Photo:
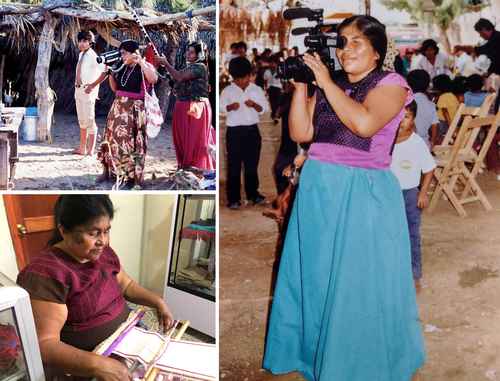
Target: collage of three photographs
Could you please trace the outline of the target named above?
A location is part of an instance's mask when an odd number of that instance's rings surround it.
[[[274,380],[342,381],[500,381],[499,291],[500,209],[500,0],[333,1],[319,0],[56,0],[0,1],[0,381],[31,380],[261,381]]]

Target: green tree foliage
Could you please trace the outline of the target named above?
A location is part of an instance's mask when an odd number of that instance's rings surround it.
[[[382,4],[391,9],[408,12],[414,20],[421,23],[430,23],[437,26],[441,34],[446,49],[450,51],[450,43],[448,38],[447,31],[451,25],[454,19],[465,13],[472,11],[476,11],[485,6],[484,2],[480,4],[474,4],[469,0],[432,0],[434,7],[432,12],[426,12],[424,6],[424,0],[381,0]]]
[[[166,13],[172,13],[183,12],[190,9],[194,9],[199,7],[198,1],[194,0],[155,0],[154,5],[155,10]]]

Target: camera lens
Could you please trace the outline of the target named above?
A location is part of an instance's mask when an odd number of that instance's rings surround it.
[[[286,80],[291,79],[295,80],[296,82],[311,83],[314,79],[314,75],[310,69],[306,66],[301,55],[296,57],[291,57],[287,58],[283,63],[279,63],[277,69],[278,77]]]

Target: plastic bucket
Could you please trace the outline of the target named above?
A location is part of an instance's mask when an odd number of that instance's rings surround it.
[[[37,107],[26,107],[25,116],[38,116],[38,112]]]
[[[36,131],[38,117],[36,116],[24,116],[23,129],[23,140],[26,141],[36,141],[37,135],[37,129]]]

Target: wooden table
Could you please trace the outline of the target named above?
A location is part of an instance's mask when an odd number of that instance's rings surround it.
[[[13,180],[15,176],[15,168],[18,161],[18,133],[25,114],[25,107],[5,107],[2,112],[0,122],[0,189],[8,189],[13,186]],[[7,121],[3,120],[5,116],[9,119]]]

